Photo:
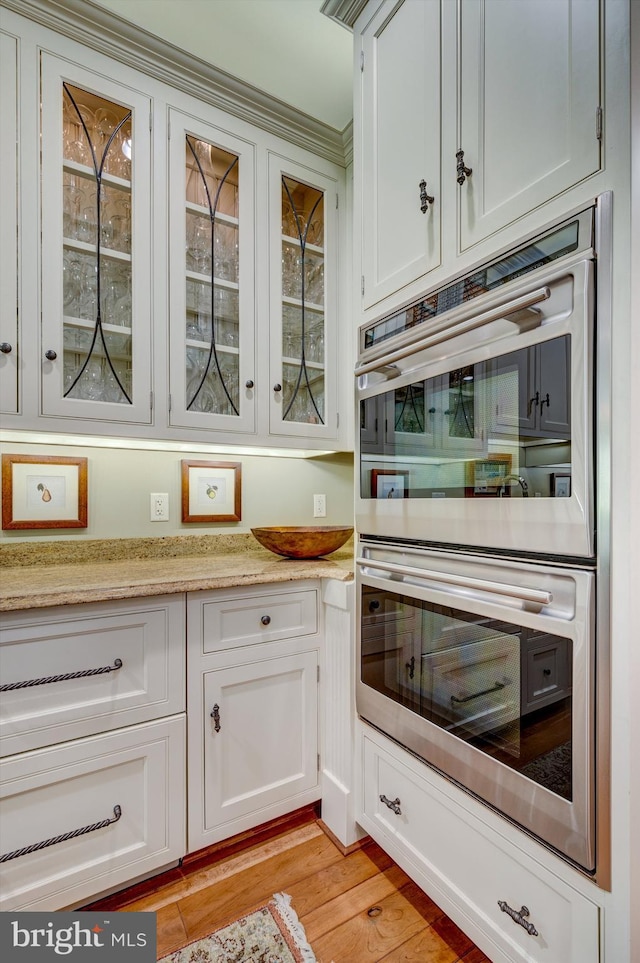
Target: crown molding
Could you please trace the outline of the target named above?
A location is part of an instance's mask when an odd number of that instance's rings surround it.
[[[346,165],[345,147],[350,141],[350,124],[341,132],[267,94],[255,87],[159,38],[89,0],[0,0],[0,5],[128,66],[134,65],[148,75],[251,124],[321,156],[342,167]]]
[[[321,7],[321,12],[329,18],[351,30],[369,0],[325,0]]]

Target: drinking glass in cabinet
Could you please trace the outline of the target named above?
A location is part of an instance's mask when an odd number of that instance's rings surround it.
[[[186,406],[188,411],[239,416],[239,295],[238,157],[207,142],[187,134],[185,145],[185,229],[186,317],[185,322]]]
[[[282,249],[281,253],[283,386],[282,409],[282,421],[324,425],[324,256],[322,247],[324,228],[324,195],[322,191],[283,175],[282,180]]]
[[[132,247],[131,188],[132,118],[130,109],[63,82],[63,226],[64,396],[69,398],[131,405]]]

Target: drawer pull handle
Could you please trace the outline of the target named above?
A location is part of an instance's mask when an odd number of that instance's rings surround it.
[[[499,900],[498,905],[500,909],[513,919],[516,923],[524,928],[530,936],[538,936],[539,934],[534,925],[527,921],[526,917],[530,915],[529,909],[523,905],[519,912],[511,908],[505,901]]]
[[[110,673],[119,669],[124,665],[120,658],[115,658],[113,665],[105,666],[92,669],[81,670],[74,672],[45,677],[19,682],[9,683],[0,685],[0,692],[4,692],[63,681]]]
[[[263,615],[260,620],[262,624],[262,625],[267,626],[269,625],[271,621],[271,617],[268,615]]]
[[[216,733],[221,730],[220,717],[219,708],[220,708],[218,704],[215,704],[210,715],[214,722],[214,729]]]
[[[115,805],[113,809],[114,816],[89,825],[10,852],[0,855],[0,864],[16,858],[54,845],[106,827],[116,822],[121,818],[122,812],[120,805]]]
[[[383,803],[396,814],[400,815],[401,813],[400,800],[397,796],[395,800],[390,800],[383,794],[379,796],[380,801]]]
[[[506,683],[502,682],[496,682],[494,686],[464,697],[458,698],[460,697],[451,696],[451,703],[463,704],[485,695],[498,691],[505,688]]]

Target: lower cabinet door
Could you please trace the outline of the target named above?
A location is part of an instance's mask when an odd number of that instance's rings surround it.
[[[185,717],[177,716],[153,722],[6,758],[0,764],[0,910],[57,910],[86,904],[91,898],[149,874],[178,860],[185,853]]]
[[[266,821],[318,798],[318,740],[317,651],[310,651],[204,672],[202,682],[202,752],[194,743],[190,775],[199,758],[204,766],[202,796],[190,787],[189,847],[191,851]]]
[[[490,829],[469,811],[454,803],[450,795],[440,791],[429,779],[422,764],[372,733],[363,737],[364,778],[361,823],[377,842],[402,866],[495,963],[597,963],[599,956],[599,907]]]

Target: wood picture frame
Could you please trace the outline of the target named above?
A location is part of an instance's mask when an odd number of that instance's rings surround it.
[[[508,453],[497,453],[487,457],[467,462],[466,467],[466,476],[465,497],[498,497],[500,489],[504,483],[506,477],[512,473],[512,455]]]
[[[409,481],[409,470],[387,469],[371,469],[371,497],[379,499],[391,499],[404,498],[408,497]]]
[[[80,457],[2,454],[2,530],[86,528],[88,524],[88,458]]]
[[[234,522],[241,520],[241,462],[222,462],[181,460],[182,523]]]

